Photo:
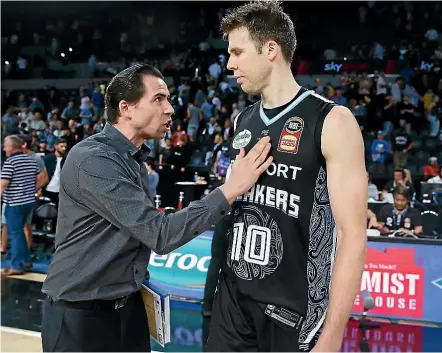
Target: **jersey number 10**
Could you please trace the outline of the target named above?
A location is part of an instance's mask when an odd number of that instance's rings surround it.
[[[247,262],[264,266],[268,264],[269,260],[271,241],[271,230],[265,227],[256,225],[250,225],[247,229],[245,242],[244,259]],[[231,258],[232,260],[239,261],[242,247],[244,232],[244,223],[235,223],[233,226],[233,240]]]

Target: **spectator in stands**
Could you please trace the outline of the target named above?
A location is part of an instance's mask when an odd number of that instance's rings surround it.
[[[373,167],[376,171],[383,172],[385,168],[385,163],[390,153],[390,148],[388,142],[384,138],[384,131],[378,131],[377,135],[377,139],[373,140],[371,148]]]
[[[74,101],[70,101],[69,100],[68,105],[63,111],[61,117],[64,121],[68,121],[73,118],[77,116],[78,114],[77,110],[74,106]]]
[[[40,111],[35,111],[33,120],[32,120],[30,124],[30,128],[33,130],[35,130],[38,132],[44,131],[46,127],[45,123],[43,120],[43,119],[42,115]]]
[[[408,96],[404,96],[402,101],[398,105],[399,117],[400,127],[405,126],[406,130],[408,133],[413,129],[419,127],[416,123],[415,114],[415,107],[409,102],[409,98]]]
[[[438,175],[435,176],[431,178],[426,182],[430,183],[434,183],[441,184],[442,182],[442,168]]]
[[[368,181],[368,199],[373,198],[371,199],[378,200],[379,198],[379,191],[376,185],[372,182],[371,177],[369,173],[367,173]]]
[[[200,116],[200,110],[201,110],[197,105],[197,100],[195,99],[194,103],[189,103],[188,106],[187,111],[187,115],[184,122],[187,123],[187,134],[192,142],[195,141],[197,132],[198,131]]]
[[[16,135],[12,135],[5,138],[4,144],[4,148],[7,158],[2,168],[1,177],[1,193],[5,207],[5,215],[9,236],[11,240],[11,267],[2,271],[1,276],[20,275],[24,274],[24,269],[32,267],[31,259],[24,232],[24,227],[27,219],[31,218],[35,203],[35,195],[37,184],[37,176],[40,171],[35,159],[23,153],[22,146],[23,140]],[[6,243],[1,245],[6,248]]]
[[[394,168],[396,169],[405,168],[407,164],[409,153],[413,146],[412,140],[409,135],[404,128],[400,128],[400,130],[393,135],[392,140],[392,147]]]
[[[409,189],[409,193],[412,197],[415,191],[413,185],[409,182],[406,181],[406,174],[404,170],[402,169],[395,169],[393,173],[393,180],[388,181],[384,187],[383,193],[393,193],[394,189],[398,186],[401,185],[407,189]]]
[[[442,107],[440,103],[440,98],[438,95],[434,95],[431,102],[428,107],[427,114],[427,120],[429,121],[430,125],[430,130],[429,135],[432,136],[436,136],[439,134],[440,130],[440,122],[442,118]]]
[[[88,125],[92,124],[92,122],[96,121],[96,117],[94,113],[94,110],[93,103],[91,102],[87,104],[85,108],[81,108],[80,112],[81,124],[83,125],[90,124]]]
[[[230,119],[226,119],[224,123],[223,139],[226,141],[230,141],[233,137],[234,131],[232,124],[232,122]]]
[[[192,156],[192,148],[188,143],[187,145],[187,140],[181,137],[179,140],[178,145],[172,148],[172,152],[168,160],[168,163],[171,164],[171,169],[175,169],[175,166],[183,172],[190,161]]]
[[[56,128],[53,133],[55,137],[60,138],[64,136],[64,129],[63,122],[59,121],[58,121],[56,125]]]
[[[215,108],[212,102],[211,98],[208,97],[201,107],[201,120],[203,120],[206,122],[210,120],[210,118],[215,116]]]
[[[61,171],[63,166],[66,159],[67,151],[67,141],[63,138],[61,138],[56,141],[54,148],[54,152],[45,156],[44,160],[45,168],[46,166],[49,181],[43,191],[43,195],[49,198],[52,202],[58,206],[59,200],[59,194]]]
[[[165,140],[165,147],[160,151],[159,158],[159,169],[163,169],[163,164],[169,163],[169,158],[172,154],[173,153],[172,146],[173,148],[172,144],[171,139],[167,138]]]
[[[177,124],[179,125],[176,125],[176,129],[172,136],[172,143],[174,147],[178,145],[180,140],[185,140],[187,143],[188,137],[186,133],[183,129],[181,124]]]
[[[336,96],[332,97],[331,100],[340,105],[347,107],[348,103],[347,98],[343,96],[342,91],[341,89],[337,89],[336,92]]]
[[[159,182],[159,177],[158,173],[154,170],[154,160],[150,157],[146,160],[145,164],[147,169],[148,175],[148,181],[149,185],[148,187],[149,195],[153,203],[154,203],[155,197],[157,194],[157,189]]]
[[[30,105],[30,110],[35,113],[36,110],[43,111],[45,110],[44,104],[42,103],[38,97],[34,97],[33,99],[32,97],[32,103]]]
[[[19,123],[19,118],[17,117],[15,108],[11,107],[9,108],[8,108],[5,115],[3,115],[2,120],[2,132],[3,136],[11,135],[12,134],[16,132],[17,132]]]
[[[213,166],[217,158],[218,152],[221,151],[222,146],[224,142],[223,138],[221,133],[216,133],[213,140],[213,147],[209,150],[206,153],[205,164],[210,167],[213,168]]]
[[[391,87],[391,92],[392,100],[393,104],[397,104],[401,102],[402,100],[402,90],[403,80],[401,77],[397,77]]]
[[[103,117],[104,107],[104,96],[101,92],[99,86],[96,86],[93,93],[92,94],[92,102],[94,107],[95,115],[99,118]]]
[[[439,174],[441,169],[439,164],[437,159],[438,158],[433,156],[429,158],[429,162],[428,164],[424,166],[424,171],[423,180],[427,182],[430,178],[437,177]]]
[[[422,217],[418,210],[410,206],[410,199],[411,197],[408,189],[402,186],[397,186],[393,192],[394,201],[393,205],[389,204],[382,207],[380,211],[380,216],[378,222],[379,227],[378,228],[382,234],[388,234],[393,231],[400,231],[395,235],[409,235],[410,233],[415,234],[422,234],[423,230]]]

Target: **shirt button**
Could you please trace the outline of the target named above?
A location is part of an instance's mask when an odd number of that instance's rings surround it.
[[[135,274],[139,274],[137,273],[139,272],[137,268],[135,271]]]
[[[225,215],[225,211],[221,211],[221,215]]]
[[[194,235],[198,235],[199,233],[199,231],[196,231],[195,230]]]

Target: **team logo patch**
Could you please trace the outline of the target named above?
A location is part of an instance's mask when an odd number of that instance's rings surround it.
[[[277,149],[280,152],[284,152],[296,154],[298,152],[299,144],[304,127],[304,120],[298,117],[293,117],[288,119],[284,125],[280,138]]]
[[[238,149],[243,148],[248,145],[252,138],[252,135],[250,131],[246,129],[244,129],[236,135],[232,143],[232,146],[234,149]]]

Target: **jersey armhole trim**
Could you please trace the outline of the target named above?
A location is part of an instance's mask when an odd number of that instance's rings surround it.
[[[332,110],[335,105],[334,105],[330,107],[329,111],[318,119],[315,125],[314,137],[317,155],[323,165],[325,165],[326,161],[324,156],[322,152],[322,138],[323,128],[325,120],[328,116]]]

